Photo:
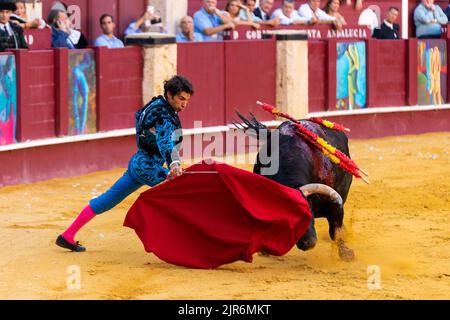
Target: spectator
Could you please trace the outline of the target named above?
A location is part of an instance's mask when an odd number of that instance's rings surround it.
[[[379,20],[379,15],[375,12],[374,8],[367,8],[362,11],[358,19],[358,25],[366,26],[367,27],[371,30],[372,35],[375,29],[380,27],[381,24]]]
[[[220,11],[217,7],[217,0],[203,0],[204,4],[202,8],[194,14],[194,21],[195,31],[201,33],[203,37],[204,41],[213,41],[222,40],[223,38],[222,32],[227,29],[234,29],[235,25],[226,14]]]
[[[18,25],[10,22],[10,18],[12,13],[17,9],[15,3],[11,0],[0,0],[0,53],[8,49],[21,49],[19,48],[27,49],[28,47],[25,41],[23,34],[23,29]]]
[[[103,14],[100,18],[100,24],[103,34],[96,39],[94,45],[97,46],[105,46],[109,48],[123,48],[124,46],[123,42],[114,35],[114,31],[116,26],[112,15],[107,14]]]
[[[310,20],[306,18],[299,16],[299,15],[295,10],[295,5],[294,0],[283,0],[282,7],[275,10],[272,15],[271,19],[279,18],[280,20],[280,24],[285,25],[290,25],[309,24]]]
[[[194,41],[196,42],[203,41],[203,36],[199,33],[194,31],[194,23],[192,17],[188,16],[186,16],[181,19],[180,24],[180,31],[176,36],[176,41],[179,42],[189,42]]]
[[[239,0],[229,0],[225,8],[225,13],[228,14],[232,22],[236,25],[245,25],[250,26],[254,28],[260,28],[259,24],[254,21],[253,12],[250,8],[241,4]],[[251,0],[254,6],[255,0]]]
[[[50,20],[53,21],[52,28],[52,47],[57,48],[79,49],[83,49],[87,47],[87,42],[86,38],[80,31],[73,29],[70,21],[68,16],[66,12],[58,9],[52,11]]]
[[[341,26],[347,25],[347,24],[344,18],[340,13],[339,11],[340,7],[340,0],[328,0],[326,4],[324,9],[325,13],[332,17],[335,17],[337,26]]]
[[[400,39],[399,30],[399,24],[394,23],[397,19],[399,14],[399,9],[395,7],[390,7],[387,13],[386,18],[379,28],[374,29],[373,38],[382,39]]]
[[[240,16],[240,9],[244,7],[241,3],[240,0],[228,0],[223,13],[227,14],[229,19],[236,25],[242,21],[242,20]],[[247,7],[246,10],[248,9]]]
[[[49,12],[47,19],[47,23],[51,26],[53,25],[55,21],[54,21],[59,13],[59,11],[64,11],[70,19],[71,13],[70,15],[68,11],[68,7],[64,2],[58,1],[54,1]]]
[[[25,1],[16,1],[16,5],[17,9],[11,17],[12,22],[16,22],[17,23],[24,29],[33,29],[40,28],[42,29],[46,27],[46,24],[44,20],[40,19],[35,19],[30,21],[27,15],[26,10]]]
[[[434,0],[422,0],[420,4],[416,8],[414,12],[414,21],[416,28],[416,36],[419,38],[441,38],[441,29],[442,25],[446,25],[448,21],[447,17],[439,6],[434,4]]]
[[[256,0],[243,0],[242,3],[239,3],[240,10],[239,12],[239,16],[240,16],[242,20],[249,21],[251,20],[257,23],[261,22],[263,20],[262,19],[254,15],[254,11],[256,7]]]
[[[264,20],[260,17],[256,15],[255,16],[256,4],[256,0],[244,0],[244,6],[249,9],[248,10],[250,12],[246,12],[248,11],[243,9],[241,9],[240,13],[241,17],[248,20],[248,17],[251,16],[254,22],[258,24],[258,28],[262,25],[264,25],[275,26],[279,24],[279,19],[271,20]],[[273,0],[269,0],[272,1],[273,4]]]
[[[320,0],[308,0],[308,2],[300,6],[298,11],[300,16],[308,20],[312,24],[320,23],[321,24],[337,24],[335,17],[329,15],[320,9]]]
[[[271,19],[270,13],[272,9],[274,2],[274,0],[260,0],[260,4],[254,11],[254,15],[260,19],[262,20],[258,22],[261,25],[267,25],[275,27],[276,26],[280,24],[280,18],[278,17],[274,18],[276,19]]]
[[[165,30],[162,26],[162,20],[160,16],[155,14],[152,6],[148,6],[146,11],[138,20],[131,23],[125,31],[124,34],[126,36],[132,34],[149,32],[154,31],[162,32]]]

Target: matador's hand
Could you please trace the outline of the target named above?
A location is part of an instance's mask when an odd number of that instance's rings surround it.
[[[180,176],[184,173],[183,172],[181,165],[179,161],[174,161],[170,166],[170,170],[168,175],[167,180],[172,180],[179,176]]]

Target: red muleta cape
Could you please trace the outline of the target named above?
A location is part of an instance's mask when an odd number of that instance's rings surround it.
[[[185,174],[173,180],[161,184],[141,194],[129,211],[123,225],[134,229],[147,251],[153,253],[161,259],[172,264],[194,268],[211,269],[240,260],[252,263],[252,254],[263,250],[271,255],[280,256],[286,254],[304,234],[310,225],[312,215],[308,204],[300,191],[284,186],[262,176],[224,164],[210,161],[197,164],[187,169]]]

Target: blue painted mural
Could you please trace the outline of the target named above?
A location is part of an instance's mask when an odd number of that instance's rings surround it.
[[[69,52],[69,64],[68,68],[69,76],[69,126],[68,131],[69,135],[76,135],[92,133],[96,133],[96,72],[95,61],[93,52],[81,51],[83,52]]]
[[[365,108],[366,104],[366,47],[365,42],[337,42],[336,82],[337,103],[336,108],[339,110],[349,110]]]
[[[16,72],[15,57],[11,55],[1,55],[0,58],[0,145],[12,144],[16,142],[17,114],[17,108],[16,104],[17,99],[16,86]]]

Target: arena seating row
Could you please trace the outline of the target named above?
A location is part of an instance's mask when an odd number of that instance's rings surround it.
[[[182,115],[185,128],[193,128],[196,121],[202,120],[202,127],[226,125],[234,120],[236,108],[243,112],[252,111],[263,120],[272,120],[271,116],[261,111],[255,111],[255,100],[276,104],[276,42],[272,40],[247,41],[178,44],[178,72],[190,78],[196,86],[196,94],[193,98],[190,111]],[[369,39],[352,41],[333,39],[328,41],[309,41],[308,81],[309,85],[309,112],[335,111],[339,109],[337,96],[338,48],[339,44],[360,43],[365,50],[360,52],[359,73],[356,86],[366,103],[353,108],[391,107],[424,104],[434,104],[422,101],[418,92],[420,81],[420,53],[417,39],[390,41],[382,41]],[[69,111],[69,93],[72,89],[70,56],[78,51],[70,52],[66,49],[50,50],[19,50],[1,55],[15,55],[17,79],[17,129],[16,137],[18,142],[73,134],[68,131]],[[133,46],[122,49],[92,48],[81,52],[91,52],[95,65],[95,88],[90,88],[93,92],[96,114],[96,132],[103,132],[117,129],[132,128],[134,124],[134,113],[142,104],[142,56],[140,47]],[[444,63],[441,70],[442,104],[450,100],[448,86],[447,59],[443,59]],[[448,57],[447,40],[440,39],[431,41],[440,45],[442,57]]]

